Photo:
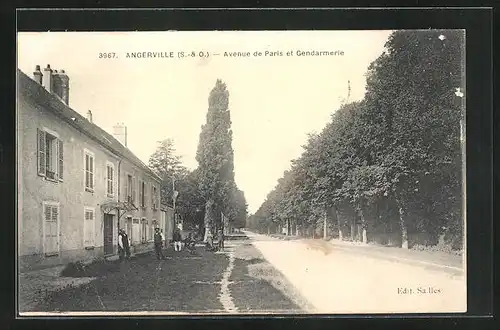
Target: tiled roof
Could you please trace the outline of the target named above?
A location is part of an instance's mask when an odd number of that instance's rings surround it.
[[[90,122],[83,116],[76,111],[72,109],[63,102],[54,94],[50,93],[42,86],[18,69],[18,93],[32,99],[43,108],[53,112],[63,120],[72,126],[81,131],[100,144],[114,153],[126,159],[156,179],[161,181],[160,177],[114,137],[98,126]]]

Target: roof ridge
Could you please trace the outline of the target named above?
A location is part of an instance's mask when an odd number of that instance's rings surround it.
[[[18,78],[24,81],[24,86],[29,97],[35,99],[38,97],[45,101],[45,108],[53,112],[71,125],[88,135],[105,148],[109,148],[114,153],[127,159],[137,166],[141,167],[151,175],[155,176],[158,181],[162,179],[147,165],[128,148],[122,144],[111,134],[96,124],[89,121],[81,114],[66,104],[52,93],[48,92],[45,88],[32,79],[18,68]],[[109,140],[109,144],[104,143],[102,139]],[[23,84],[18,80],[18,87]],[[31,89],[36,93],[28,93]],[[76,118],[76,120],[71,120],[71,118]]]

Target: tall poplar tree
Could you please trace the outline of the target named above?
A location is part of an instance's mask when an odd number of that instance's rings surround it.
[[[212,233],[213,227],[219,225],[221,212],[227,209],[234,183],[234,158],[232,146],[232,135],[230,113],[228,109],[229,101],[229,93],[224,82],[218,78],[214,87],[210,93],[208,101],[209,105],[206,117],[206,123],[202,126],[196,158],[199,164],[198,182],[200,191],[205,199],[205,209],[204,222],[205,230],[204,241]]]

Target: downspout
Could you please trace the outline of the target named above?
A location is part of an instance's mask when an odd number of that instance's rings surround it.
[[[120,184],[121,180],[120,169],[122,160],[121,157],[118,163],[118,179],[117,198],[117,202],[121,201],[120,200]],[[120,227],[120,211],[121,210],[117,209],[117,214],[118,230]]]

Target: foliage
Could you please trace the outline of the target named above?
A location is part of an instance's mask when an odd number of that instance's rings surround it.
[[[298,225],[314,227],[326,210],[332,219],[332,209],[369,211],[368,221],[371,228],[398,228],[401,232],[408,230],[411,238],[426,233],[436,245],[437,239],[443,232],[457,249],[461,247],[462,228],[461,193],[461,155],[460,132],[461,104],[454,92],[463,82],[462,31],[399,31],[392,34],[385,45],[386,51],[368,67],[366,93],[363,100],[343,105],[332,115],[332,119],[319,134],[310,135],[300,158],[293,161],[291,170],[286,172],[255,214],[249,217],[248,225],[263,232],[279,223],[289,220]],[[352,220],[356,213],[348,210],[349,216]]]
[[[173,190],[175,184],[175,190],[179,193],[176,202],[176,211],[188,226],[192,224],[200,224],[200,218],[203,214],[203,206],[204,202],[198,189],[197,184],[196,171],[189,171],[182,163],[181,157],[175,154],[175,147],[172,139],[168,138],[158,143],[157,150],[152,154],[149,160],[149,167],[155,171],[162,179],[160,192],[162,204],[173,206]]]
[[[160,192],[161,196],[161,203],[168,205],[172,205],[173,187],[173,181],[176,181],[176,190],[178,190],[179,182],[185,179],[189,172],[182,164],[181,157],[175,154],[176,150],[172,139],[168,138],[158,142],[157,150],[150,156],[149,163],[149,167],[159,175],[162,180]]]
[[[209,106],[206,117],[206,121],[201,130],[196,158],[199,164],[197,178],[198,176],[198,187],[201,194],[205,200],[205,228],[210,230],[213,225],[218,226],[220,219],[219,213],[223,212],[229,214],[233,217],[241,216],[242,212],[235,212],[236,205],[242,206],[247,204],[239,202],[242,195],[238,193],[234,179],[234,156],[232,146],[232,135],[230,113],[228,108],[229,104],[229,93],[224,82],[218,79],[214,87],[210,93],[208,102]]]

